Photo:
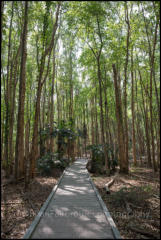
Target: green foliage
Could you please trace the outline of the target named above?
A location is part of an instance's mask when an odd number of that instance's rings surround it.
[[[59,129],[57,130],[57,134],[59,134],[62,138],[66,138],[72,140],[70,139],[74,139],[76,135],[75,134],[71,129],[65,128],[61,128],[63,129]]]
[[[46,80],[42,88],[40,110],[40,126],[47,126],[39,131],[40,152],[42,157],[46,152],[46,144],[51,137],[57,138],[58,152],[57,159],[61,159],[72,142],[80,149],[84,149],[84,142],[92,139],[92,125],[94,129],[94,143],[101,143],[99,138],[100,130],[100,94],[96,59],[91,49],[98,53],[101,45],[100,67],[102,80],[101,85],[104,120],[106,132],[106,110],[108,110],[108,123],[114,143],[118,142],[115,97],[112,64],[115,63],[117,67],[122,109],[124,113],[124,88],[126,55],[128,49],[127,86],[127,112],[128,116],[129,152],[133,149],[130,141],[132,134],[132,123],[131,94],[131,74],[132,68],[131,57],[133,48],[134,97],[136,143],[137,153],[140,153],[140,135],[145,143],[145,151],[147,146],[146,121],[150,127],[150,100],[152,98],[153,127],[155,147],[156,152],[158,147],[158,128],[159,120],[158,113],[160,86],[160,73],[159,69],[160,59],[159,26],[155,30],[159,18],[160,2],[154,1],[127,2],[130,26],[130,34],[129,45],[127,49],[127,24],[125,20],[125,3],[120,1],[62,1],[60,11],[61,15],[58,19],[58,26],[54,40],[55,48],[52,48],[51,59],[47,70],[49,55],[45,58],[44,70],[41,81]],[[12,147],[8,148],[15,156],[15,146],[17,127],[17,118],[19,102],[19,90],[21,63],[21,49],[18,55],[23,30],[24,12],[24,1],[15,1],[13,5],[13,15],[11,33],[10,58],[8,55],[10,24],[12,12],[12,2],[3,0],[4,6],[2,17],[2,66],[1,73],[2,85],[1,89],[2,97],[2,105],[1,109],[2,117],[2,156],[5,164],[5,152],[7,144],[5,137],[9,127],[6,116],[12,112],[7,110],[13,101],[14,121],[13,131],[9,137],[13,135]],[[27,48],[25,105],[24,120],[25,125],[29,120],[29,133],[28,142],[32,143],[33,129],[35,118],[35,106],[37,95],[38,78],[41,65],[41,57],[49,45],[55,21],[55,15],[58,3],[57,1],[29,1],[28,13]],[[104,165],[104,156],[102,145],[93,145],[90,149],[92,153],[93,169],[102,172]],[[114,170],[117,165],[117,155],[112,146],[107,146],[110,169]],[[52,130],[49,124],[51,113],[51,101],[52,97],[54,101],[54,118],[56,122],[52,124]],[[150,74],[152,67],[150,56],[154,52],[154,64],[152,84],[152,89],[150,89]],[[149,134],[149,141],[151,146],[153,135]],[[143,86],[141,87],[139,71],[142,77]],[[107,100],[107,109],[105,109],[105,100]],[[18,53],[16,68],[15,60]],[[150,145],[150,151],[154,150]],[[155,50],[153,48],[156,40]],[[15,98],[14,95],[14,85],[15,87]],[[144,107],[147,113],[145,115]],[[26,133],[24,130],[24,138]]]
[[[77,136],[83,138],[84,137],[84,133],[81,129],[77,129]]]
[[[41,129],[39,133],[40,135],[40,137],[42,140],[46,140],[50,135],[50,128],[48,127],[44,129]]]
[[[109,164],[109,168],[114,171],[115,171],[116,166],[118,166],[118,156],[117,158],[118,148],[115,153],[114,150],[112,146],[107,145],[108,154]]]
[[[66,123],[62,120],[56,128],[54,125],[52,132],[49,125],[43,129],[41,129],[39,133],[40,137],[43,141],[46,140],[51,137],[51,136],[55,138],[56,137],[60,136],[62,139],[62,143],[65,143],[64,140],[65,142],[64,138],[68,139],[73,140],[77,137],[86,137],[87,131],[86,133],[86,128],[82,129],[84,130],[82,132],[79,128],[76,132],[67,126],[71,126],[71,121],[70,121]]]
[[[43,129],[41,129],[39,133],[40,141],[39,140],[40,146],[40,152],[42,157],[44,155],[46,151],[45,146],[45,141],[51,137],[56,138],[57,136],[58,153],[59,154],[58,159],[61,160],[62,156],[63,158],[64,153],[68,146],[69,141],[75,141],[77,137],[85,138],[87,133],[84,128],[83,131],[79,130],[75,131],[73,125],[73,121],[71,118],[70,121],[66,122],[63,120],[61,121],[57,124],[58,125],[53,127],[52,132],[50,126],[48,125]]]
[[[70,159],[66,158],[59,159],[59,153],[55,153],[47,152],[46,154],[41,157],[37,160],[37,167],[40,172],[41,175],[51,175],[52,171],[53,170],[55,169],[53,168],[59,168],[63,170],[69,165],[70,161]]]
[[[92,154],[92,167],[91,171],[93,172],[97,172],[102,173],[104,168],[105,160],[104,152],[102,144],[98,144],[100,145],[91,145],[87,146],[87,150],[91,150]],[[109,166],[110,170],[112,170],[114,171],[116,166],[118,165],[118,160],[116,155],[114,155],[114,153],[113,148],[107,145],[106,146],[108,154]]]
[[[103,149],[101,144],[97,145],[89,145],[87,148],[87,150],[91,150],[92,152],[92,165],[91,172],[97,172],[101,173],[104,165],[104,154]]]
[[[54,157],[52,153],[48,152],[47,154],[37,160],[37,167],[41,174],[44,175],[50,175],[52,170],[54,166],[54,164],[53,157]]]

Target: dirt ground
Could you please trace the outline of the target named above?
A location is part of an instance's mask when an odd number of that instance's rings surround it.
[[[10,183],[4,186],[5,178],[2,182],[1,191],[2,191],[1,206],[1,218],[2,222],[1,227],[1,238],[6,239],[22,239],[27,229],[38,213],[41,207],[44,203],[54,187],[62,173],[61,170],[56,169],[52,177],[36,177],[30,184],[27,192],[24,192],[24,182],[22,181],[17,184]]]
[[[110,194],[107,194],[105,188],[105,184],[109,182],[114,176],[109,177],[101,175],[95,174],[90,174],[103,199],[110,213],[113,218],[116,225],[123,239],[160,239],[160,188],[159,173],[155,174],[152,170],[145,168],[134,168],[134,167],[130,169],[130,174],[127,176],[118,174],[114,183],[110,188]]]

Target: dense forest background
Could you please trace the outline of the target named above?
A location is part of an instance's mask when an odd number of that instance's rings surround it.
[[[160,73],[159,69],[160,61],[160,1],[154,1],[79,1],[1,1],[1,8],[1,144],[2,166],[8,177],[13,176],[16,181],[24,176],[26,183],[37,173],[37,164],[40,169],[50,170],[50,163],[58,160],[63,164],[72,160],[76,157],[91,154],[93,172],[97,170],[110,174],[118,163],[121,173],[128,173],[130,163],[136,166],[144,163],[156,172],[160,165]]]

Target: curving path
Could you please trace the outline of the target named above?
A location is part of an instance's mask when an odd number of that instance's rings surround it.
[[[121,237],[105,205],[93,183],[86,168],[87,159],[77,159],[72,165],[65,170],[57,186],[55,187],[33,222],[27,231],[24,237],[26,239],[30,238],[33,239],[37,238],[38,239],[80,239],[78,238],[86,239],[91,238],[96,239],[120,239]]]

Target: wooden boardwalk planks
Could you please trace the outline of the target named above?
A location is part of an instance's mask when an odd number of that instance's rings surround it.
[[[38,215],[35,219],[26,233],[24,237],[26,239],[30,238],[33,239],[63,239],[61,238],[70,239],[78,239],[80,238],[87,239],[91,238],[96,239],[121,239],[120,235],[109,213],[99,194],[92,181],[86,168],[87,159],[77,159],[73,165],[66,169],[59,181],[58,185],[54,188],[52,192],[40,211]]]

